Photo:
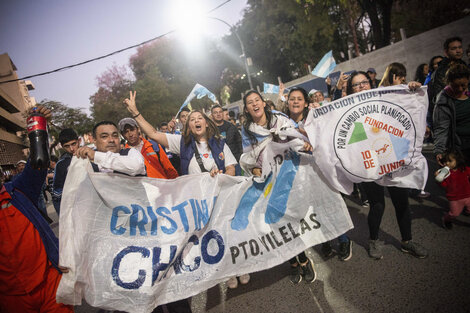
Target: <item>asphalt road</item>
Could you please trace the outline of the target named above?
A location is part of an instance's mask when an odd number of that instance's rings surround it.
[[[470,217],[461,216],[450,231],[442,228],[440,220],[447,203],[444,192],[434,181],[432,173],[438,168],[431,154],[425,154],[428,160],[430,176],[425,190],[432,194],[428,199],[410,198],[413,240],[421,244],[429,250],[429,258],[419,259],[400,251],[400,236],[391,200],[386,196],[386,208],[381,227],[380,239],[385,241],[384,258],[378,261],[369,258],[366,250],[368,245],[367,208],[362,207],[356,199],[349,197],[344,197],[355,227],[347,233],[353,242],[353,257],[347,262],[339,261],[336,255],[326,259],[322,257],[319,246],[309,250],[308,254],[315,264],[318,279],[310,284],[303,282],[295,286],[289,281],[288,274],[289,266],[287,262],[281,265],[264,271],[253,273],[249,284],[229,290],[223,283],[191,298],[191,306],[194,313],[243,312],[296,312],[318,312],[322,313],[341,312],[470,312]],[[104,312],[85,304],[74,308],[77,313]],[[50,204],[48,211],[53,219],[57,220],[57,216]],[[53,230],[58,231],[57,223],[53,223]]]

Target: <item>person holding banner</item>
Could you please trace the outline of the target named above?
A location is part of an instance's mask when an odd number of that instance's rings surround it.
[[[262,97],[261,94],[254,90],[249,90],[243,98],[245,119],[242,130],[242,138],[244,149],[244,153],[240,159],[240,163],[247,176],[262,176],[262,153],[267,144],[272,141],[281,142],[287,142],[288,140],[283,140],[278,137],[276,133],[272,133],[273,129],[278,130],[285,128],[295,129],[297,126],[295,122],[282,114],[272,112]],[[303,251],[296,257],[292,258],[289,262],[291,264],[290,279],[292,283],[296,284],[300,283],[303,278],[310,283],[316,280],[316,273],[311,262]],[[308,96],[304,89],[300,88],[296,88],[289,92],[288,108],[287,109],[294,119],[301,121],[308,110],[306,100]],[[308,151],[312,149],[309,143],[305,141],[303,149]]]
[[[133,176],[146,176],[146,169],[144,159],[140,152],[135,149],[121,149],[119,133],[117,126],[112,121],[100,121],[93,128],[93,137],[95,141],[96,150],[86,146],[79,148],[75,153],[76,157],[85,159],[88,158],[91,162],[92,167],[95,172],[113,172]]]
[[[412,241],[411,228],[411,216],[408,198],[408,189],[404,188],[387,186],[393,204],[395,208],[396,216],[402,238],[401,245],[401,250],[406,253],[409,253],[418,258],[426,258],[428,254],[427,250],[420,245]],[[385,207],[384,191],[384,187],[374,182],[362,182],[363,186],[370,204],[370,210],[368,216],[368,223],[370,236],[368,253],[370,257],[378,260],[383,258],[382,250],[383,244],[378,238],[381,222]],[[372,83],[371,78],[364,72],[361,71],[352,73],[347,83],[347,93],[348,95],[371,89]],[[404,83],[404,77],[398,73],[389,70],[384,76],[381,83],[389,84],[391,85],[395,82]],[[410,90],[414,90],[421,87],[421,84],[411,81],[408,85]],[[392,68],[389,65],[388,69]]]
[[[148,136],[148,138],[167,148],[173,153],[180,155],[181,161],[181,175],[195,174],[209,171],[212,177],[218,173],[223,173],[234,176],[235,172],[235,168],[236,160],[229,148],[221,138],[217,127],[212,120],[199,110],[192,111],[189,115],[182,135],[178,134],[171,134],[159,132],[145,120],[143,116],[139,113],[135,103],[136,92],[130,92],[130,97],[124,100],[127,108],[139,125],[140,129]]]
[[[211,176],[215,176],[218,172],[233,176],[235,175],[235,166],[237,162],[225,141],[221,138],[216,124],[201,111],[195,110],[190,113],[184,126],[182,135],[176,134],[166,134],[156,131],[143,117],[138,111],[135,103],[136,92],[130,92],[130,97],[124,100],[129,111],[138,123],[143,132],[151,139],[168,149],[173,153],[180,155],[181,161],[181,174],[183,175],[210,172]],[[238,285],[237,277],[231,277],[228,282],[228,288],[236,288]],[[250,274],[245,274],[239,277],[242,284],[247,284],[250,279]]]
[[[307,93],[302,87],[294,87],[288,92],[286,113],[298,126],[300,132],[306,134],[304,130],[304,124],[308,114],[309,107],[308,100],[309,98]],[[352,256],[352,243],[347,235],[344,234],[338,237],[339,245],[339,251],[338,256],[341,261],[348,261]],[[326,257],[330,256],[332,253],[332,246],[331,241],[322,244],[322,251]],[[298,257],[301,262],[304,258],[300,255]],[[296,259],[294,257],[291,261]],[[317,90],[314,95],[318,92]],[[313,271],[314,275],[315,271]]]

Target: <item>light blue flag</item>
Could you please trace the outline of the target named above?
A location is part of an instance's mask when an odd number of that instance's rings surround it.
[[[262,83],[264,84],[264,93],[268,93],[275,94],[279,93],[279,86],[271,84],[266,83]]]
[[[217,102],[216,96],[203,86],[199,84],[196,84],[180,108],[176,115],[177,116],[183,108],[189,104],[191,100],[195,98],[200,99],[206,96],[215,103]]]
[[[312,75],[325,78],[333,71],[336,66],[336,63],[332,55],[332,51],[330,50],[329,52],[325,54],[321,60],[316,66],[312,72]]]

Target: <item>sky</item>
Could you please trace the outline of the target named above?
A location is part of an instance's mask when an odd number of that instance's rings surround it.
[[[17,68],[18,78],[51,70],[97,57],[147,40],[165,33],[176,28],[185,15],[184,9],[175,10],[177,0],[101,0],[97,1],[87,0],[16,0],[12,1],[0,1],[0,54],[8,53]],[[97,91],[96,77],[113,65],[128,65],[129,57],[136,52],[135,48],[119,54],[74,68],[44,76],[30,78],[36,88],[29,93],[38,102],[44,99],[59,101],[73,108],[84,108],[84,112],[89,113],[89,97]],[[209,15],[220,18],[233,25],[240,21],[246,4],[246,0],[232,0]],[[217,39],[229,33],[229,28],[221,22],[209,20],[204,30],[204,35]],[[184,8],[189,3],[198,3],[208,11],[226,0],[182,0]],[[195,12],[193,7],[189,12]]]

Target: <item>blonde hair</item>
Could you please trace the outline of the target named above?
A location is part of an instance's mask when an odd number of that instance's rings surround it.
[[[393,84],[393,75],[397,76],[398,77],[406,77],[406,69],[404,65],[400,63],[396,62],[394,62],[387,66],[383,77],[379,85],[385,87],[394,85]]]

